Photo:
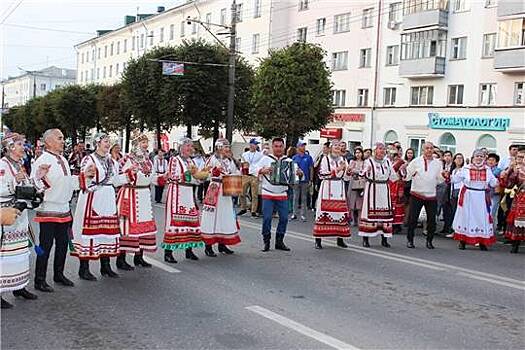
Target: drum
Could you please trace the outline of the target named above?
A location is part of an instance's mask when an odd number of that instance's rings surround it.
[[[237,196],[241,194],[242,194],[242,176],[238,175],[224,175],[222,179],[223,187],[223,196]]]

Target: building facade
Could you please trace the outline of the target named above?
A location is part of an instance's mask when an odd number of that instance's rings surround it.
[[[3,107],[8,108],[24,104],[34,97],[43,96],[57,88],[76,83],[76,71],[72,69],[66,69],[53,66],[41,70],[26,72],[19,76],[9,78],[1,82],[3,94]]]
[[[442,148],[469,154],[475,147],[486,147],[504,155],[510,143],[525,144],[525,6],[522,0],[385,0],[367,1],[293,0],[239,0],[234,8],[238,21],[237,51],[254,65],[273,48],[284,47],[296,41],[316,42],[326,50],[326,63],[332,72],[335,111],[333,121],[324,129],[305,136],[312,152],[316,152],[322,143],[332,137],[340,137],[352,146],[360,145],[367,147],[376,141],[400,141],[405,148],[412,147],[418,154],[424,140],[432,141]],[[229,24],[232,16],[231,1],[226,0],[189,1],[177,7],[151,15],[126,16],[124,27],[108,32],[100,31],[98,36],[77,45],[77,81],[83,84],[92,82],[112,84],[120,78],[127,61],[158,45],[176,45],[187,39],[200,38],[215,40],[205,29],[195,22],[188,24],[187,18],[196,18],[206,23]],[[210,24],[209,29],[214,33],[226,31]]]

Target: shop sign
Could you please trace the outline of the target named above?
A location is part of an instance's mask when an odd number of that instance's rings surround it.
[[[332,117],[334,121],[351,122],[364,122],[365,120],[365,114],[357,113],[333,113]]]
[[[320,137],[322,137],[332,139],[338,139],[342,138],[342,128],[322,128],[320,132]]]
[[[439,113],[428,112],[429,124],[430,129],[447,129],[470,130],[502,131],[506,131],[510,125],[510,118],[506,117],[494,117],[472,116],[459,116],[443,115]]]

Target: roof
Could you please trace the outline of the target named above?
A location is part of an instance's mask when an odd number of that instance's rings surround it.
[[[8,78],[2,81],[2,83],[22,78],[26,76],[34,76],[32,75],[43,77],[50,77],[55,78],[76,80],[76,70],[74,69],[62,68],[54,66],[52,66],[39,70],[31,71],[27,71],[22,74],[18,76]]]

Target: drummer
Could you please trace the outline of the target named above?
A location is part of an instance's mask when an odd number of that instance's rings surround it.
[[[202,209],[201,226],[201,230],[202,238],[206,245],[205,250],[205,254],[210,257],[216,257],[217,255],[212,248],[213,244],[218,244],[218,251],[227,255],[235,253],[226,246],[231,245],[235,245],[241,242],[239,234],[239,227],[233,205],[233,201],[231,196],[227,196],[223,194],[224,187],[223,178],[230,176],[240,176],[240,172],[231,158],[229,157],[231,150],[228,140],[220,138],[215,142],[215,152],[209,159],[206,164],[206,168],[209,168],[211,173],[211,181],[205,196]]]

